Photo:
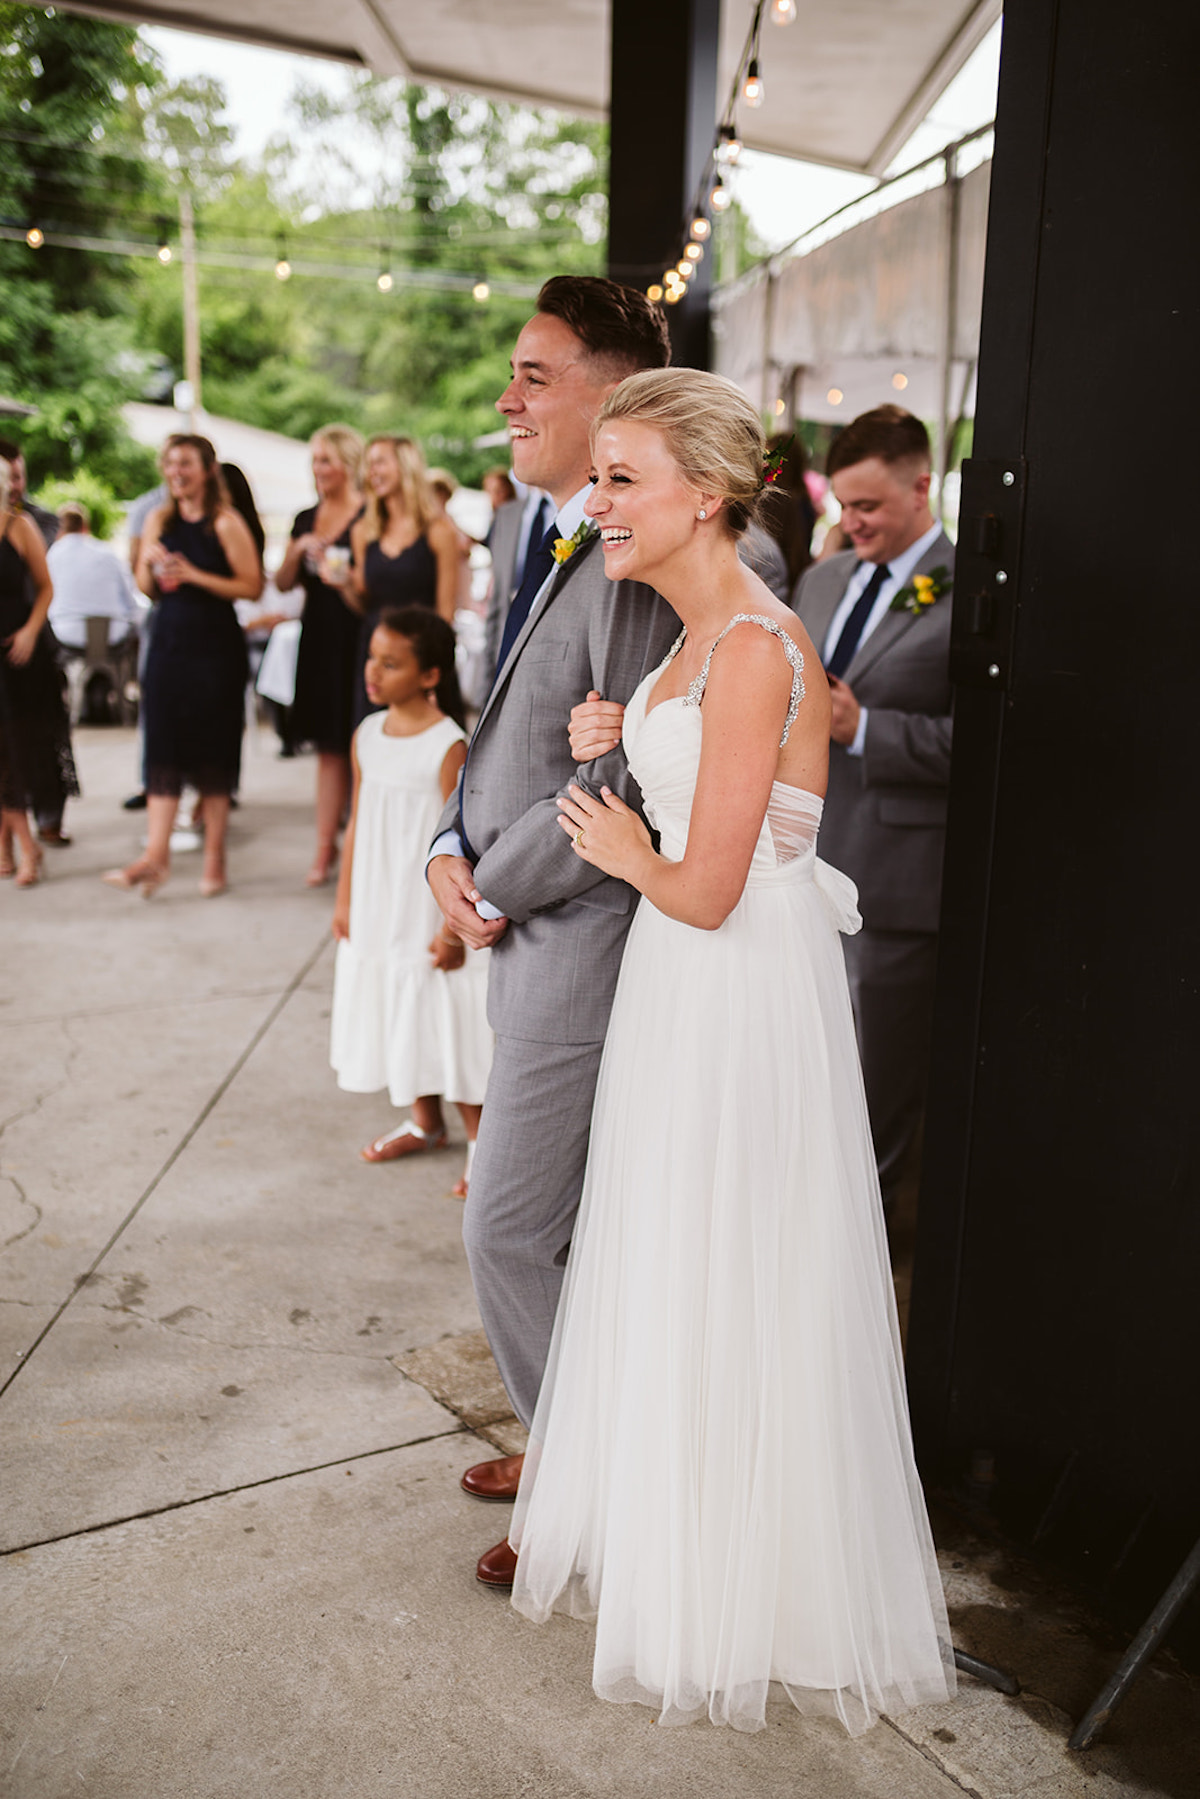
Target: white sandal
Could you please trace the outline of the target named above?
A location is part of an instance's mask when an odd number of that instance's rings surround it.
[[[447,1144],[446,1132],[429,1132],[418,1126],[410,1118],[393,1131],[378,1138],[359,1152],[362,1159],[370,1163],[384,1163],[407,1155],[439,1149]]]
[[[452,1195],[457,1198],[465,1200],[468,1196],[469,1184],[476,1146],[475,1140],[470,1140],[467,1145],[466,1161],[462,1176],[452,1189]]]

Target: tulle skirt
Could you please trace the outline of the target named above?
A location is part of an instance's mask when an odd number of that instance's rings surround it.
[[[752,879],[732,916],[714,933],[675,923],[642,901],[628,941],[598,1086],[584,1195],[511,1536],[520,1553],[512,1602],[536,1622],[558,1609],[596,1622],[594,1688],[602,1698],[650,1705],[668,1725],[703,1717],[747,1731],[762,1728],[768,1694],[784,1691],[801,1710],[835,1714],[856,1735],[882,1713],[947,1698],[955,1683],[945,1608],[911,1445],[888,1256],[837,922],[811,859]]]

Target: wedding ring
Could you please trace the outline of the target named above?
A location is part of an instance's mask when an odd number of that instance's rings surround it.
[[[574,834],[573,840],[576,846],[581,849],[585,847],[584,841],[584,837],[582,829],[578,829]]]

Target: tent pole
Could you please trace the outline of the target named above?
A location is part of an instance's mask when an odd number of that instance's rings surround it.
[[[944,526],[946,481],[953,452],[954,426],[951,386],[957,330],[957,272],[960,230],[960,180],[957,169],[957,151],[952,145],[945,153],[945,235],[946,262],[943,304],[943,327],[940,360],[940,395],[937,428],[936,464],[938,476],[937,517]]]

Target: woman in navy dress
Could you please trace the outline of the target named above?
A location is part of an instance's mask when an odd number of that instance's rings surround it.
[[[360,483],[364,447],[361,437],[348,426],[334,423],[316,432],[311,440],[313,476],[318,502],[297,514],[290,543],[274,579],[277,590],[286,591],[299,583],[305,594],[291,725],[294,742],[311,742],[317,751],[316,854],[306,879],[309,886],[324,885],[337,862],[339,830],[348,805],[350,789],[350,743],[358,662],[360,618],[343,587],[335,587],[322,577],[321,566],[328,550],[348,569],[351,527],[362,511]]]
[[[211,443],[201,436],[181,435],[170,440],[163,463],[169,498],[151,517],[143,534],[137,574],[140,586],[156,600],[154,629],[143,682],[148,839],[144,855],[126,868],[108,871],[104,880],[151,895],[167,877],[170,838],[183,784],[193,785],[201,796],[205,843],[201,894],[210,898],[226,889],[225,844],[230,798],[238,783],[248,663],[245,642],[233,601],[259,598],[264,584],[263,567],[247,524],[230,504]]]
[[[33,886],[41,876],[42,853],[32,838],[28,808],[51,810],[67,794],[79,794],[70,744],[68,720],[50,637],[44,628],[53,590],[41,534],[31,517],[9,511],[11,463],[0,457],[0,877],[14,877],[16,887]],[[13,856],[14,843],[20,852],[19,867]]]
[[[346,595],[361,615],[353,716],[354,728],[375,708],[367,699],[363,676],[371,637],[380,611],[418,605],[432,608],[453,627],[459,571],[459,552],[456,533],[448,518],[438,517],[420,448],[411,438],[384,434],[368,441],[365,460],[365,513],[351,529],[352,563],[344,578]],[[322,573],[337,580],[340,571],[331,570],[327,561]]]

